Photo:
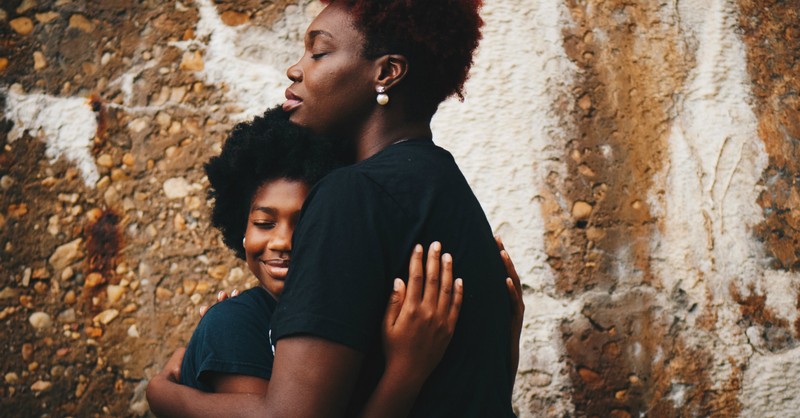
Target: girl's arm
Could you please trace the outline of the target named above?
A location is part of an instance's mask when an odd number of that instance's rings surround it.
[[[147,399],[151,410],[157,417],[198,417],[221,416],[229,417],[248,416],[258,416],[264,396],[247,393],[206,393],[190,387],[179,384],[180,369],[185,350],[183,347],[175,351],[165,366],[163,370],[150,380],[146,391]]]
[[[265,330],[261,329],[265,322],[260,323],[248,321],[241,304],[222,305],[205,317],[193,334],[190,346],[202,373],[199,377],[201,382],[214,394],[207,394],[179,384],[185,350],[181,349],[175,352],[162,372],[151,380],[147,394],[151,409],[157,416],[205,417],[222,410],[225,402],[220,402],[219,395],[243,396],[246,400],[236,402],[233,407],[240,408],[249,401],[255,401],[266,396],[269,385],[269,374],[263,374],[262,367],[270,367],[265,352],[263,361],[257,358],[260,352],[269,348]],[[248,346],[232,345],[231,341],[249,341]],[[248,374],[245,370],[262,374],[255,375]],[[227,412],[221,416],[230,416]]]
[[[435,242],[430,248],[425,269],[422,265],[423,252],[421,246],[416,246],[409,263],[409,278],[407,287],[400,278],[395,280],[395,286],[389,301],[383,324],[383,338],[386,354],[386,368],[382,378],[361,414],[363,418],[376,417],[386,418],[407,416],[424,382],[442,358],[454,331],[463,296],[463,288],[460,279],[452,280],[452,257],[448,254],[441,255],[441,245]],[[246,376],[222,374],[213,376],[212,385],[216,393],[204,393],[178,384],[184,349],[177,350],[162,371],[150,381],[147,392],[152,411],[160,417],[227,416],[250,415],[257,411],[259,406],[264,407],[262,393],[266,393],[270,381]]]
[[[407,288],[401,279],[395,279],[393,291],[389,301],[383,324],[383,340],[386,362],[384,374],[362,412],[360,417],[406,417],[411,409],[424,382],[441,360],[453,334],[463,298],[463,287],[461,279],[453,280],[452,267],[452,257],[448,254],[441,255],[441,244],[435,241],[429,249],[424,272],[422,264],[423,253],[421,244],[415,247],[409,263],[409,278]],[[423,287],[423,274],[426,281]]]

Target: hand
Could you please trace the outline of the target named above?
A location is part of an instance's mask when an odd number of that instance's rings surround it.
[[[162,370],[159,374],[164,376],[167,380],[175,383],[179,383],[180,379],[180,372],[183,358],[185,354],[186,348],[178,348],[172,355]]]
[[[452,337],[461,307],[463,295],[463,286],[461,278],[453,281],[452,266],[452,257],[448,254],[441,255],[441,244],[435,241],[429,248],[425,272],[422,266],[423,250],[420,244],[414,248],[409,264],[409,276],[407,288],[401,279],[395,279],[394,288],[388,304],[383,326],[383,341],[386,358],[386,373],[399,373],[412,384],[422,384],[441,360]],[[425,282],[423,287],[423,273],[425,277]]]
[[[499,249],[501,257],[505,265],[508,275],[505,282],[511,301],[511,309],[512,313],[511,324],[511,357],[510,366],[513,378],[515,378],[518,367],[519,359],[519,347],[524,316],[525,305],[522,296],[522,290],[520,280],[513,263],[507,251],[505,250],[504,245],[500,236],[494,236]]]
[[[223,291],[219,291],[217,294],[216,303],[218,303],[228,298],[227,292]],[[208,310],[213,304],[211,305],[204,305],[199,308],[199,314],[201,318],[203,317]],[[230,295],[231,298],[236,297],[239,293],[238,289],[234,289]]]

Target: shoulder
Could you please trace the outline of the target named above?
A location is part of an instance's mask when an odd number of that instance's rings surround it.
[[[215,333],[225,333],[236,332],[236,327],[240,328],[248,323],[257,324],[268,323],[272,312],[276,303],[264,289],[256,287],[243,292],[236,297],[227,299],[212,306],[203,317],[198,325],[198,328],[214,328]]]
[[[341,168],[330,173],[314,186],[308,196],[304,205],[304,218],[307,213],[318,213],[326,217],[331,215],[338,210],[349,212],[353,210],[359,211],[383,204],[392,205],[391,192],[386,190],[386,185],[377,174],[375,170],[360,164]]]

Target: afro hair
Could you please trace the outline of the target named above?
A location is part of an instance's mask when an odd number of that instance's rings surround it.
[[[230,133],[219,156],[211,158],[204,166],[210,185],[208,196],[214,199],[211,217],[211,224],[220,230],[224,244],[234,251],[237,257],[244,259],[245,255],[241,242],[245,232],[251,203],[256,190],[267,181],[285,179],[304,182],[311,187],[337,165],[329,142],[315,136],[308,130],[288,121],[289,114],[277,106],[251,121],[237,124]]]
[[[344,3],[352,14],[356,28],[365,36],[364,56],[373,58],[386,54],[400,54],[406,56],[410,64],[407,77],[409,90],[422,92],[421,102],[415,103],[415,109],[432,114],[441,102],[454,94],[463,100],[463,89],[473,62],[473,56],[481,38],[482,19],[479,14],[483,0],[321,0],[326,4],[336,1]]]

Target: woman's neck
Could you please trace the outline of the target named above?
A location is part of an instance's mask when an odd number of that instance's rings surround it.
[[[376,154],[391,145],[405,139],[418,138],[429,138],[433,135],[430,126],[430,120],[424,121],[411,121],[399,118],[395,120],[384,114],[382,117],[374,117],[369,123],[365,124],[361,132],[355,136],[355,145],[356,161],[362,161]]]

